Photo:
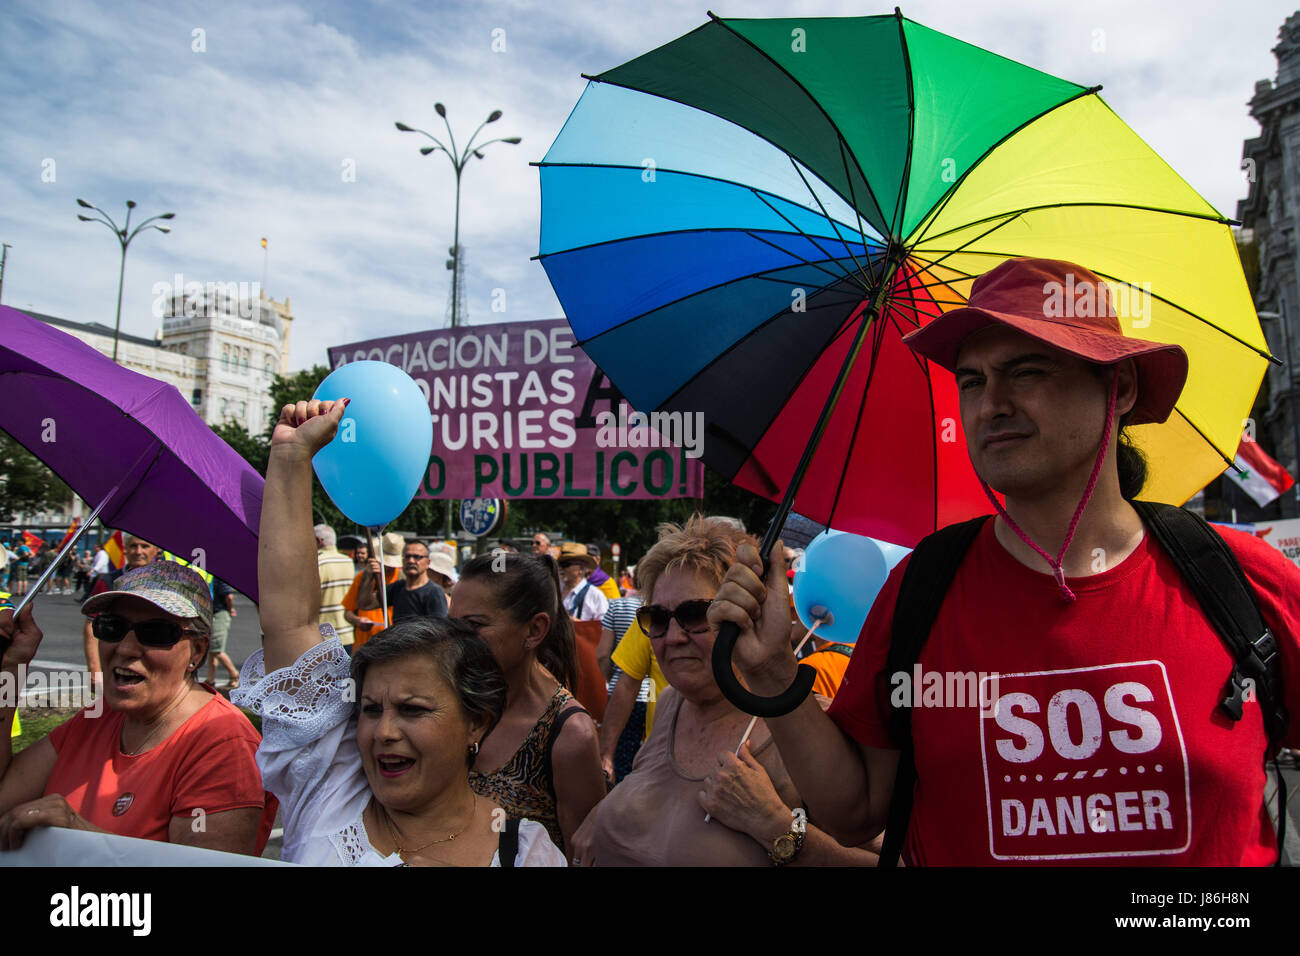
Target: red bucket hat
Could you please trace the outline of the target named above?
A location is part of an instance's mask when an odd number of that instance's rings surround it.
[[[953,372],[961,344],[970,334],[995,324],[1004,325],[1084,361],[1110,366],[1131,358],[1136,362],[1138,395],[1128,424],[1162,423],[1170,416],[1187,378],[1188,360],[1182,347],[1124,336],[1105,281],[1084,267],[1063,260],[1018,258],[1008,260],[975,280],[967,306],[946,313],[901,340],[920,355]]]

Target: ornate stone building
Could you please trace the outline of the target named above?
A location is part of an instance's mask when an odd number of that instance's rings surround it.
[[[232,420],[241,423],[250,433],[257,434],[265,430],[270,408],[270,389],[274,375],[288,372],[288,339],[292,318],[288,298],[282,304],[264,296],[240,300],[222,290],[209,288],[196,295],[178,296],[168,303],[163,319],[161,348],[196,359],[195,379],[189,394],[196,410],[210,425]]]
[[[1258,440],[1294,475],[1300,476],[1300,463],[1297,453],[1300,442],[1300,372],[1294,361],[1300,356],[1300,257],[1297,253],[1300,228],[1300,11],[1290,16],[1279,31],[1279,42],[1273,49],[1278,65],[1276,78],[1259,80],[1249,104],[1250,114],[1261,125],[1261,135],[1244,143],[1242,164],[1248,178],[1248,197],[1238,203],[1237,216],[1243,225],[1241,240],[1248,244],[1253,240],[1258,254],[1258,280],[1254,299],[1271,352],[1285,364],[1270,366],[1256,408]],[[1300,514],[1294,490],[1269,507],[1266,513],[1274,517],[1294,517]],[[1225,502],[1230,498],[1225,486]]]
[[[270,388],[274,374],[289,372],[289,333],[293,319],[288,298],[281,303],[260,294],[258,298],[238,299],[220,287],[210,287],[190,295],[178,295],[165,304],[160,331],[154,339],[120,333],[118,355],[120,365],[176,386],[204,421],[213,425],[229,421],[240,422],[252,434],[264,432],[270,410]],[[110,356],[113,352],[113,328],[97,323],[81,323],[28,311],[28,315],[57,327]]]

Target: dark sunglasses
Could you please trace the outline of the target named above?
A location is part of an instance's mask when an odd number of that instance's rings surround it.
[[[92,632],[98,640],[113,643],[122,641],[130,631],[134,631],[140,644],[150,647],[161,648],[171,647],[178,643],[183,634],[194,632],[173,621],[162,619],[138,622],[131,622],[120,616],[108,614],[101,614],[92,619]]]
[[[705,599],[683,601],[674,610],[658,605],[644,605],[637,610],[636,617],[638,623],[651,638],[661,638],[666,634],[671,620],[676,619],[680,627],[685,631],[694,631],[707,627],[707,611],[712,601]]]

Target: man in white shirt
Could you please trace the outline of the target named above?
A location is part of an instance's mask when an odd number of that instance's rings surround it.
[[[602,620],[608,607],[608,598],[587,580],[588,575],[596,568],[596,562],[584,544],[569,542],[562,545],[558,563],[563,589],[562,602],[569,616],[579,621]]]

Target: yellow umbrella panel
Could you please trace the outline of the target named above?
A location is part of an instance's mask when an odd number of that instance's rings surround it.
[[[1107,280],[1123,333],[1131,337],[1183,346],[1189,357],[1189,378],[1174,413],[1165,424],[1133,427],[1130,435],[1150,460],[1150,476],[1142,497],[1170,503],[1184,502],[1231,464],[1270,357],[1228,223],[1093,93],[1061,105],[1006,137],[956,183],[905,243],[912,261],[935,278],[929,291],[948,309],[969,296],[971,279],[1012,257],[1041,257],[1074,261]]]

